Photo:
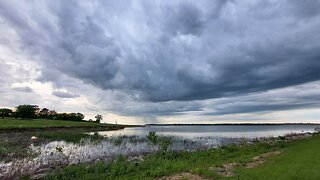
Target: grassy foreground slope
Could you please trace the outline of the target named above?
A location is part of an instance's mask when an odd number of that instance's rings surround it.
[[[45,177],[45,179],[159,179],[252,179],[259,179],[263,180],[278,179],[320,179],[320,136],[317,135],[309,139],[299,140],[287,142],[279,140],[251,145],[233,146],[228,146],[220,148],[196,152],[177,152],[152,154],[145,157],[143,161],[128,161],[125,157],[120,157],[111,163],[99,162],[92,165],[87,164],[70,166],[62,170],[58,170]]]
[[[278,156],[274,157],[267,162],[261,166],[252,169],[244,168],[238,169],[239,177],[234,179],[263,179],[267,180],[272,179],[279,179],[283,180],[292,179],[300,179],[298,180],[307,179],[320,179],[320,136],[316,136],[311,139],[303,140],[296,142],[292,142],[284,151],[283,155]]]
[[[36,129],[40,129],[61,128],[107,128],[114,129],[124,127],[120,125],[105,124],[101,123],[89,122],[66,121],[60,120],[37,119],[23,119],[7,118],[3,118],[5,119],[0,119],[0,130],[21,130]]]

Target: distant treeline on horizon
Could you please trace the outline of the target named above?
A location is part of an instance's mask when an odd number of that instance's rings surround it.
[[[241,126],[241,125],[245,126],[256,125],[320,125],[320,123],[223,123],[211,124],[205,123],[207,124],[146,124],[146,126],[215,126],[230,125]]]
[[[0,117],[4,118],[5,117],[10,117],[26,119],[32,119],[39,118],[57,120],[62,120],[77,121],[81,121],[83,120],[85,116],[81,113],[59,113],[54,110],[49,110],[48,108],[44,108],[40,109],[38,105],[20,105],[15,108],[16,109],[0,108]]]

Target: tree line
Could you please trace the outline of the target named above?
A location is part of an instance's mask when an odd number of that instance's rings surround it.
[[[54,110],[50,110],[47,108],[42,108],[42,109],[37,105],[18,105],[14,110],[6,108],[1,108],[0,111],[0,117],[10,117],[26,119],[34,119],[38,118],[45,119],[60,120],[77,121],[83,121],[85,116],[81,113],[59,113]],[[101,123],[99,122],[103,119],[102,115],[97,115],[95,116],[96,120],[96,122]]]

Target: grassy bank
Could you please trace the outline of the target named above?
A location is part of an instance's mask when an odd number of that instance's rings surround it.
[[[320,145],[320,136],[317,135],[308,139],[290,141],[286,141],[282,138],[265,142],[260,142],[253,144],[246,144],[239,146],[226,146],[221,148],[195,152],[175,152],[151,154],[147,156],[142,160],[129,160],[124,157],[120,157],[111,163],[101,162],[88,165],[88,164],[69,166],[62,170],[55,171],[44,178],[47,179],[150,179],[161,178],[190,179],[194,178],[203,179],[299,179],[316,179],[320,177]]]
[[[73,130],[59,130],[57,131],[40,131],[20,132],[4,133],[0,133],[0,160],[6,162],[11,161],[17,158],[23,158],[32,156],[32,153],[28,150],[31,144],[38,145],[51,142],[52,141],[64,141],[69,142],[78,143],[82,140],[99,141],[104,139],[104,137],[97,135],[91,135],[87,134],[87,131]],[[36,137],[36,139],[31,139],[31,137]]]
[[[0,161],[10,161],[16,158],[23,158],[28,157],[33,155],[28,151],[28,147],[32,144],[37,145],[44,143],[47,143],[54,140],[63,140],[69,142],[74,142],[76,143],[83,139],[89,139],[93,141],[103,139],[103,137],[99,136],[90,136],[85,132],[112,130],[121,129],[127,126],[122,125],[102,124],[92,122],[78,122],[57,120],[39,119],[32,119],[26,120],[11,118],[7,118],[3,119],[0,119]],[[37,139],[31,139],[34,135]]]
[[[101,123],[89,122],[81,121],[83,122],[71,121],[56,120],[40,119],[23,119],[7,118],[3,118],[5,119],[0,119],[0,132],[3,131],[16,131],[37,130],[47,130],[68,129],[74,129],[89,128],[103,130],[109,130],[120,129],[125,127],[127,126],[121,125],[105,124]]]

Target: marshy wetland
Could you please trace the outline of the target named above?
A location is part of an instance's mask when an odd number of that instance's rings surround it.
[[[189,126],[160,126],[128,127],[117,130],[103,131],[89,129],[51,130],[43,130],[19,132],[0,132],[0,139],[1,145],[0,154],[1,159],[0,166],[0,178],[8,178],[55,179],[86,179],[105,178],[109,179],[120,178],[141,178],[145,179],[162,178],[169,178],[175,174],[182,178],[191,174],[189,178],[195,175],[204,178],[218,177],[223,179],[225,176],[238,177],[233,171],[240,167],[253,166],[249,157],[273,151],[283,151],[293,144],[292,140],[310,138],[317,140],[318,136],[313,137],[317,125],[217,125]],[[208,170],[195,166],[189,166],[193,161],[198,163],[202,162]],[[232,166],[220,164],[231,160],[237,161]],[[206,158],[214,156],[212,160]]]

